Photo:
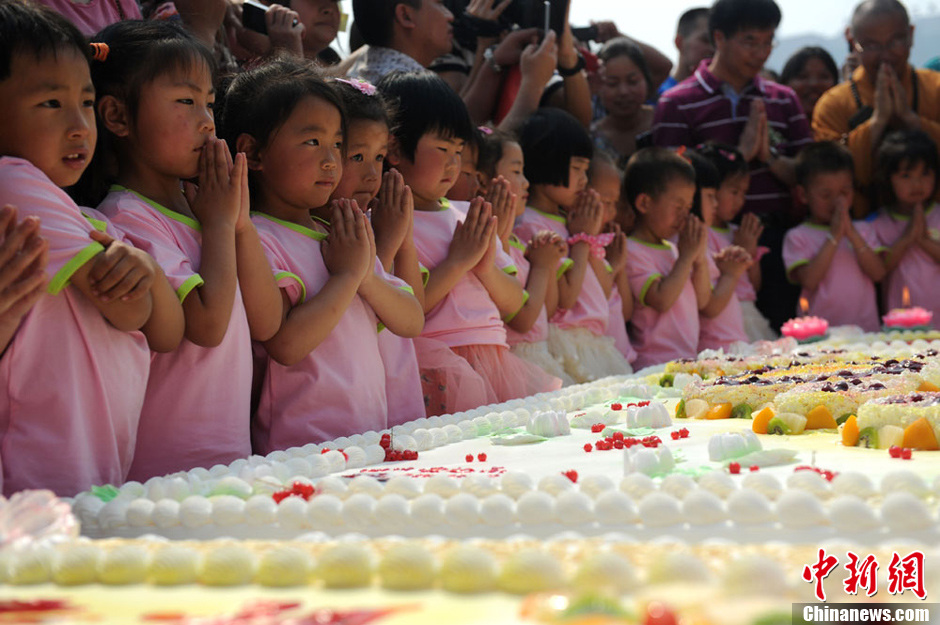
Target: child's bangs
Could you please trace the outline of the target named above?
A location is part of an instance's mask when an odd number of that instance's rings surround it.
[[[211,80],[215,82],[216,72],[216,62],[210,51],[203,46],[194,46],[192,42],[182,39],[172,39],[155,42],[138,75],[141,85],[155,80],[164,76],[175,76],[182,77],[189,76],[204,69],[208,70]]]

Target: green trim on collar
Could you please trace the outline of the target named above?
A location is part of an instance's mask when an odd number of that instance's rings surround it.
[[[118,185],[112,185],[109,191],[130,192],[165,216],[169,218],[184,224],[197,231],[201,231],[201,225],[197,220],[167,208],[151,199],[144,196],[131,189]]]
[[[536,213],[545,217],[566,225],[567,224],[567,220],[564,216],[560,215],[547,213],[530,206],[526,208],[528,208]]]
[[[269,220],[317,241],[322,241],[326,239],[327,235],[307,227],[284,220],[262,212],[252,212],[251,215],[260,217]]]

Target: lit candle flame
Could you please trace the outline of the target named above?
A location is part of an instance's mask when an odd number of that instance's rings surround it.
[[[909,308],[911,304],[909,290],[907,286],[904,286],[902,290],[902,308]]]
[[[808,312],[808,300],[804,297],[800,297],[799,301],[799,305],[801,313],[801,315],[806,315]]]

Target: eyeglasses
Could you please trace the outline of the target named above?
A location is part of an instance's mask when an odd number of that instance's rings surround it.
[[[750,37],[745,37],[737,41],[738,45],[750,52],[768,52],[777,47],[778,41],[774,39],[770,41],[762,41],[758,39]]]
[[[911,45],[910,35],[906,33],[894,37],[885,44],[873,43],[869,43],[863,44],[857,41],[854,42],[854,46],[857,52],[861,54],[866,54],[875,55],[883,53],[887,51],[896,52],[903,51]]]

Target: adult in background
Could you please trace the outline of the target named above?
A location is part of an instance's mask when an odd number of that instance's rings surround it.
[[[376,83],[384,76],[394,71],[413,72],[423,72],[436,59],[450,52],[452,48],[454,16],[443,3],[436,0],[353,0],[353,10],[354,18],[363,39],[369,48],[358,57],[348,71],[348,76]]]
[[[780,82],[794,90],[800,100],[805,115],[811,120],[816,103],[822,94],[839,83],[839,71],[833,58],[824,48],[816,46],[806,46],[794,53],[786,62],[780,76]]]
[[[136,0],[40,0],[40,4],[44,4],[58,12],[67,18],[87,37],[95,34],[110,24],[123,20],[142,19],[141,10]]]
[[[897,0],[866,0],[856,7],[847,35],[850,43],[858,53],[861,65],[854,71],[849,81],[835,86],[820,97],[813,115],[813,131],[817,140],[833,140],[845,142],[852,155],[855,165],[856,191],[852,214],[859,219],[870,212],[873,155],[888,130],[924,130],[935,142],[940,143],[940,74],[926,69],[915,69],[908,61],[914,33],[906,8]]]
[[[637,137],[651,130],[653,118],[653,107],[645,104],[650,98],[654,87],[642,51],[636,44],[625,38],[617,38],[607,42],[598,54],[601,62],[599,95],[603,106],[607,112],[606,116],[592,124],[591,131],[595,147],[610,155],[622,167],[637,148]]]
[[[712,6],[709,17],[709,31],[715,46],[715,57],[701,62],[693,75],[662,95],[656,109],[653,128],[653,144],[667,147],[692,146],[709,141],[736,145],[750,166],[750,182],[743,211],[759,216],[765,225],[761,243],[772,250],[761,259],[763,280],[757,306],[776,328],[795,310],[796,290],[786,281],[781,259],[782,240],[785,231],[797,220],[789,192],[794,180],[794,158],[800,149],[812,142],[809,124],[795,93],[788,87],[764,80],[759,75],[772,50],[775,32],[782,16],[775,0],[717,0]]]
[[[674,43],[679,53],[678,60],[673,74],[665,79],[658,88],[658,94],[663,93],[692,75],[701,62],[714,54],[714,48],[709,31],[708,22],[709,9],[704,7],[690,9],[681,15],[678,22]]]

